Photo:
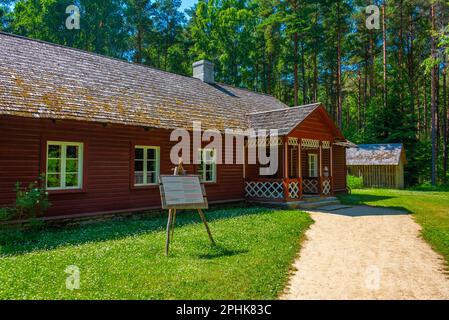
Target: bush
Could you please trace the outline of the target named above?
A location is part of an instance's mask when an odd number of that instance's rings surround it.
[[[359,189],[363,188],[363,177],[360,177],[349,175],[347,177],[347,182],[348,186],[352,189]]]
[[[0,221],[17,220],[30,220],[32,224],[38,216],[42,216],[48,209],[51,205],[48,199],[48,194],[45,188],[45,176],[40,176],[37,181],[28,185],[27,187],[22,187],[22,183],[17,182],[15,186],[16,198],[15,204],[11,207],[4,208],[0,208]]]
[[[412,187],[411,186],[410,190],[419,191],[449,191],[449,185],[440,184],[435,186],[431,185],[431,183],[430,182],[426,182]]]
[[[5,221],[11,220],[11,219],[14,214],[14,210],[11,208],[5,207],[7,208],[0,208],[0,222]]]

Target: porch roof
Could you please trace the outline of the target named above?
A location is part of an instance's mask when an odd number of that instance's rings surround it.
[[[314,111],[321,106],[321,102],[312,104],[288,108],[251,113],[248,114],[249,127],[255,129],[278,130],[278,135],[287,135],[299,124],[303,121]]]
[[[402,156],[405,163],[405,154],[402,152],[404,151],[402,143],[391,143],[389,144],[359,144],[357,148],[351,148],[347,149],[346,156],[347,165],[399,165]]]

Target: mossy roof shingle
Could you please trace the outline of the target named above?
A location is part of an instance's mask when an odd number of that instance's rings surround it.
[[[203,129],[214,128],[220,130],[227,128],[236,128],[245,129],[249,127],[248,114],[256,112],[284,109],[288,110],[288,106],[271,96],[221,84],[210,85],[192,77],[183,76],[128,62],[57,45],[7,34],[0,32],[0,115],[10,115],[27,117],[77,120],[125,124],[169,129],[178,128],[191,128],[193,120],[201,121]]]

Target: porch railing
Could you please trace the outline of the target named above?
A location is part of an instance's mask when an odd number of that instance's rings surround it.
[[[332,177],[323,177],[319,180],[321,180],[321,194],[327,196],[332,194],[333,186],[332,187],[333,182],[332,181]]]
[[[320,179],[317,177],[304,177],[303,180],[303,192],[306,194],[319,194],[320,186]]]
[[[249,181],[245,181],[245,194],[247,198],[281,201],[284,199],[284,192],[283,179],[256,179]]]
[[[310,194],[328,196],[332,195],[333,187],[332,177],[304,177],[306,178],[282,179],[254,179],[245,181],[245,194],[246,198],[265,201],[297,201],[301,199],[304,194]]]
[[[327,196],[332,194],[332,188],[333,190],[332,183],[332,177],[306,177],[308,178],[303,178],[303,192],[306,194],[318,194],[325,195]]]
[[[301,177],[296,179],[254,179],[249,181],[245,181],[245,194],[247,198],[257,199],[261,200],[280,201],[288,201],[299,200],[302,195],[302,188]]]

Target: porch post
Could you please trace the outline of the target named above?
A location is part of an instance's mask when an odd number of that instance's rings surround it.
[[[301,138],[298,138],[298,167],[299,191],[299,198],[302,199],[303,190],[302,185],[302,168],[301,149]]]
[[[284,168],[283,173],[284,173],[283,178],[284,199],[284,201],[287,201],[289,198],[289,193],[287,180],[288,178],[288,140],[287,136],[284,136],[283,143],[283,164]]]
[[[301,141],[299,138],[298,145],[298,177],[301,178],[302,178],[302,167],[301,150]]]
[[[331,187],[331,194],[334,195],[334,185],[333,180],[334,182],[333,171],[333,153],[332,140],[330,143],[330,148],[329,150],[330,154],[329,158],[330,158],[329,172]]]
[[[332,152],[333,154],[332,143],[330,146],[330,159],[329,174],[331,178],[333,175],[333,156]]]
[[[319,145],[319,175],[321,178],[322,174],[322,143],[320,140]]]
[[[283,164],[284,168],[283,173],[284,173],[283,177],[284,179],[288,179],[288,144],[287,137],[284,137],[283,146],[284,155],[283,160],[284,163]]]
[[[319,144],[319,177],[318,181],[319,185],[318,189],[320,196],[322,193],[322,186],[323,182],[322,175],[322,142],[320,139]]]
[[[243,175],[244,182],[246,179],[246,174],[247,170],[246,166],[247,164],[246,157],[246,153],[247,155],[245,144],[243,147]]]

